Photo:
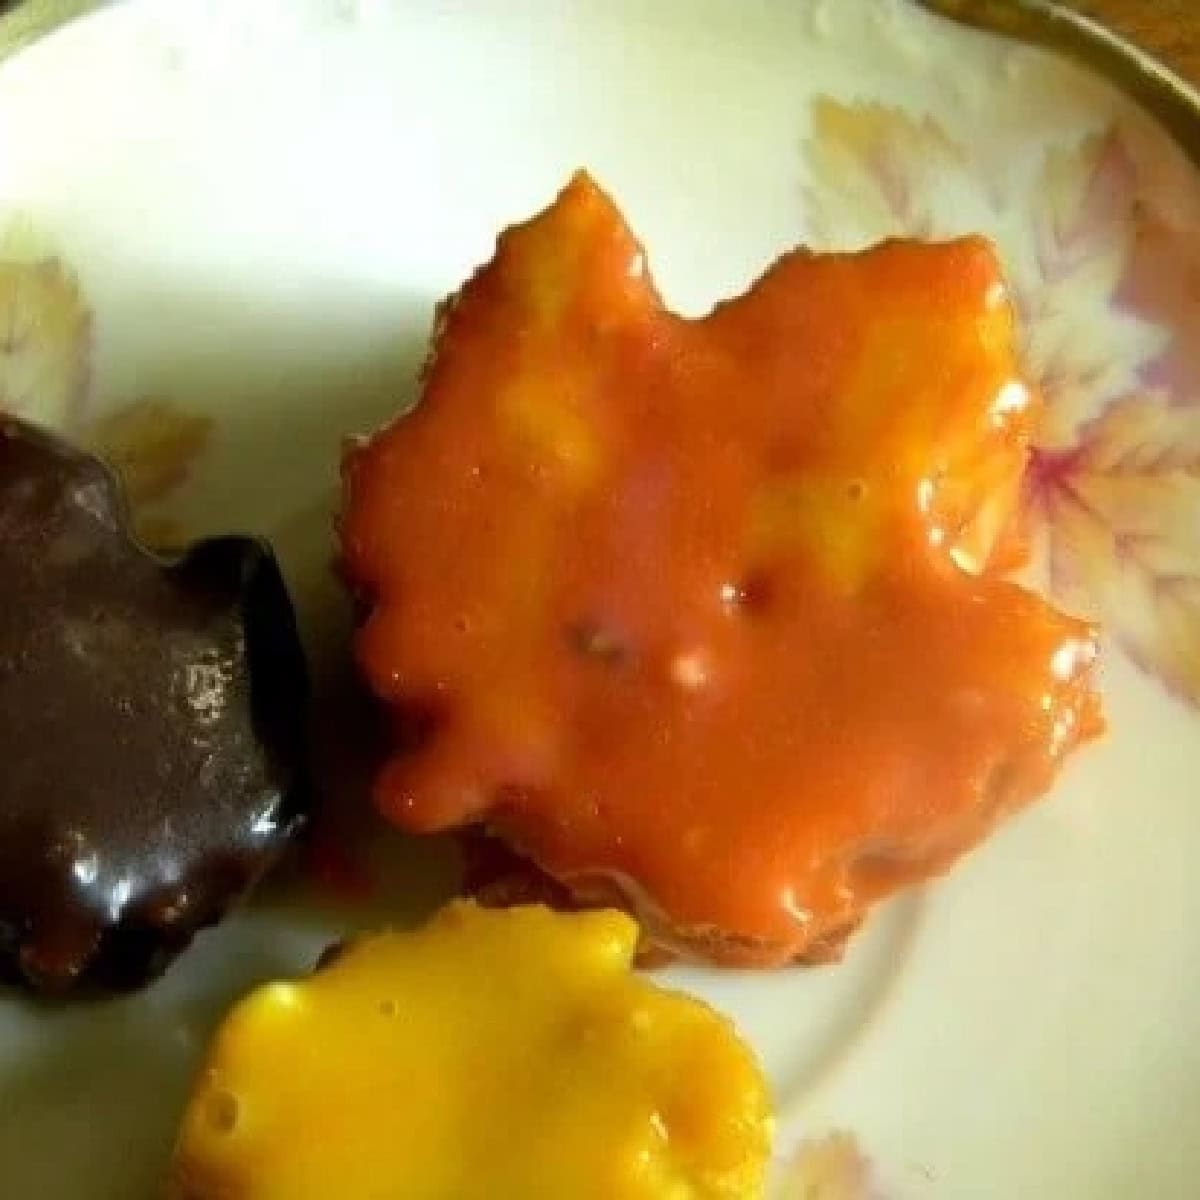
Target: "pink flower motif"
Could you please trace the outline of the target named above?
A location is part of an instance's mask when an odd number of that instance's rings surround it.
[[[1045,155],[1028,214],[1027,237],[1014,236],[999,244],[1012,280],[1012,295],[1024,332],[1026,368],[1045,396],[1047,410],[1039,440],[1043,446],[1070,446],[1081,424],[1104,406],[1141,385],[1142,374],[1162,352],[1170,339],[1166,329],[1139,316],[1120,300],[1120,288],[1130,268],[1137,237],[1139,214],[1136,174],[1121,137],[1111,131],[1067,148],[1053,147]]]
[[[1162,391],[1131,394],[1112,403],[1083,427],[1074,447],[1036,453],[1030,475],[1030,499],[1043,518],[1041,535],[1052,591],[1068,605],[1099,618],[1140,666],[1160,677],[1175,694],[1200,705],[1200,407],[1174,404]]]
[[[773,1200],[883,1200],[882,1193],[877,1189],[871,1164],[862,1152],[854,1136],[845,1132],[836,1132],[821,1138],[803,1141],[793,1153],[773,1194]]]
[[[822,99],[815,106],[808,154],[811,182],[804,199],[813,243],[817,249],[851,249],[891,236],[946,238],[977,231],[989,236],[1001,252],[1023,333],[1025,370],[1047,400],[1029,477],[1027,523],[1048,590],[1066,606],[1095,616],[1134,661],[1192,704],[1200,705],[1200,355],[1190,345],[1200,326],[1200,181],[1171,169],[1171,156],[1153,130],[1111,129],[1071,143],[1049,145],[1028,177],[949,137],[932,118],[915,118],[898,109]],[[1167,178],[1173,190],[1168,201],[1161,193]]]

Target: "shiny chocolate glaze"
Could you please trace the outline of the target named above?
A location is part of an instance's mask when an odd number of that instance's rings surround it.
[[[270,548],[253,538],[225,537],[198,542],[176,559],[157,558],[132,538],[122,491],[106,465],[27,423],[0,416],[0,970],[51,992],[78,985],[132,986],[154,975],[257,880],[302,822],[309,792],[303,758],[308,683],[291,603]]]

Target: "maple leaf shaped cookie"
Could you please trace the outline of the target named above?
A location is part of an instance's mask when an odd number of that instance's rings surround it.
[[[0,413],[0,856],[0,971],[47,990],[61,991],[80,984],[133,985],[162,969],[199,929],[214,922],[260,877],[301,823],[307,789],[304,762],[305,668],[291,604],[270,548],[252,537],[223,537],[198,542],[175,560],[153,557],[130,536],[125,499],[109,467],[45,431]]]
[[[761,964],[832,955],[872,902],[939,871],[1049,786],[1066,752],[1100,727],[1092,680],[1097,634],[989,569],[1016,504],[1037,404],[1015,369],[1013,318],[991,246],[972,237],[943,245],[891,242],[857,255],[786,254],[744,295],[693,321],[666,311],[648,277],[643,252],[609,198],[581,174],[542,215],[501,235],[495,256],[442,311],[418,407],[348,454],[342,534],[345,572],[366,606],[356,652],[370,685],[394,714],[398,749],[376,784],[380,809],[408,830],[485,827],[581,901],[622,899],[661,943],[700,959]]]

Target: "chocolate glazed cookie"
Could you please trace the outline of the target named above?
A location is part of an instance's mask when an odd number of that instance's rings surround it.
[[[155,975],[257,881],[305,819],[309,788],[303,759],[308,681],[293,610],[271,548],[254,538],[224,537],[198,542],[176,559],[156,558],[132,538],[122,490],[104,463],[21,421],[0,417],[0,970],[45,991],[63,991],[78,984],[131,987]]]

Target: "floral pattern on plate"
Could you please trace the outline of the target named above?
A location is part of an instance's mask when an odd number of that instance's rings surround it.
[[[805,1139],[796,1147],[783,1170],[774,1192],[774,1200],[885,1200],[886,1193],[881,1188],[876,1169],[863,1152],[854,1136],[847,1132],[834,1132],[821,1137]]]
[[[0,407],[14,414],[33,416],[52,425],[65,427],[77,423],[86,400],[91,372],[92,316],[74,277],[24,224],[14,224],[0,239]]]
[[[155,508],[186,483],[194,466],[207,447],[215,423],[211,416],[186,412],[166,400],[145,398],[96,410],[92,393],[91,366],[94,336],[92,312],[74,274],[26,225],[18,222],[0,240],[0,411],[30,418],[65,431],[110,462],[120,473],[139,533],[147,543],[165,548],[185,540],[181,531]]]
[[[1185,701],[1200,706],[1200,341],[1186,335],[1200,330],[1200,207],[1194,181],[1164,187],[1178,156],[1155,130],[1129,121],[1044,150],[1028,171],[1005,164],[989,147],[952,137],[936,119],[877,104],[854,104],[823,98],[816,101],[807,153],[812,181],[803,198],[810,241],[817,250],[851,249],[891,236],[942,238],[978,231],[994,239],[1003,257],[1024,336],[1026,367],[1047,402],[1030,472],[1024,516],[1038,576],[1060,603],[1099,620],[1132,659]]]

